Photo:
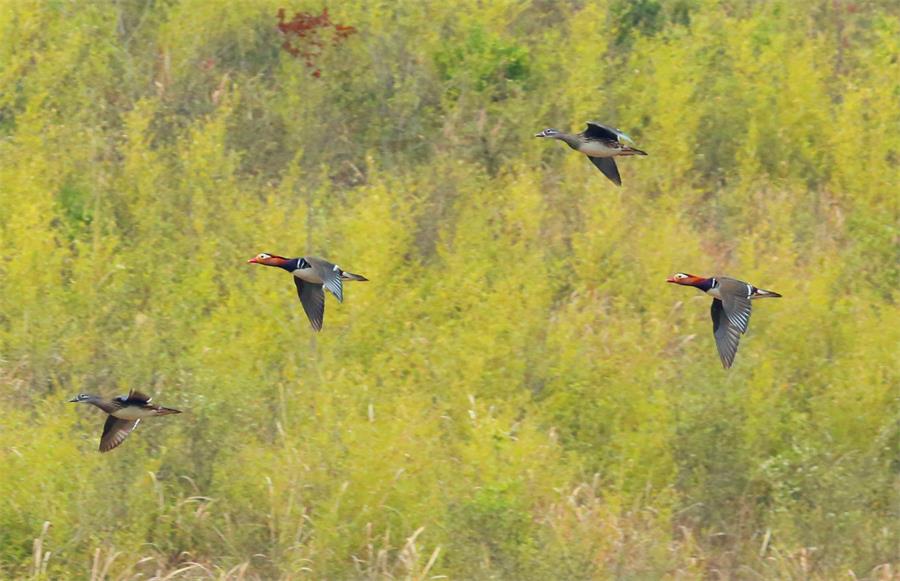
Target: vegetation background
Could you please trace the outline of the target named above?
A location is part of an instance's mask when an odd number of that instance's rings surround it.
[[[309,0],[0,0],[0,578],[412,578],[417,579],[900,578],[900,250],[900,5],[894,0],[363,1],[323,3]],[[721,369],[710,331],[707,297],[663,282],[674,271],[731,274],[785,294],[758,305],[733,370]],[[372,280],[349,286],[343,306],[329,298],[324,332],[314,338],[287,275],[245,263],[259,251],[323,255]],[[96,452],[103,414],[65,402],[77,392],[123,393],[138,387],[186,414],[146,423],[112,454]],[[620,162],[625,187],[616,188],[582,157],[531,135],[547,126],[579,130],[591,118],[623,128],[651,155]],[[278,10],[309,13],[308,28],[278,30]]]

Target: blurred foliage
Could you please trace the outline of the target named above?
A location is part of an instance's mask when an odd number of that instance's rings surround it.
[[[0,0],[0,531],[0,578],[428,578],[512,579],[701,578],[891,579],[900,568],[900,315],[898,308],[900,141],[900,8],[892,0],[793,0],[359,2],[328,6],[330,19],[357,32],[314,53],[314,70],[282,49],[277,12],[322,14],[322,4],[268,0],[98,1]],[[758,305],[733,369],[721,370],[709,328],[708,297],[663,283],[673,271],[731,274],[785,294]],[[343,305],[330,299],[324,332],[313,338],[288,276],[244,263],[259,251],[325,256],[373,281],[348,286]],[[121,393],[138,387],[187,414],[144,423],[115,453],[96,453],[103,414],[64,403],[76,392]],[[624,188],[614,188],[581,155],[531,136],[544,127],[579,129],[590,118],[627,130],[651,156],[621,161]]]
[[[441,80],[454,89],[454,96],[457,97],[467,89],[467,84],[477,93],[485,92],[490,86],[493,90],[492,98],[496,100],[504,98],[502,85],[508,82],[521,83],[527,80],[529,73],[528,53],[522,46],[504,43],[502,39],[490,38],[482,28],[478,27],[472,30],[460,45],[452,46],[438,52],[435,57]],[[459,79],[464,76],[474,79],[468,83],[460,83]]]

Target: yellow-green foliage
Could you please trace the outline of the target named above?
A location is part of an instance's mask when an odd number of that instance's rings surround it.
[[[321,77],[282,49],[275,13],[322,9],[309,0],[1,1],[0,6],[0,578],[174,577],[547,579],[660,578],[890,578],[900,570],[900,343],[898,230],[900,190],[900,11],[894,0],[612,0],[593,2],[455,1],[344,2],[329,6],[331,19],[358,31],[316,57]],[[675,271],[731,274],[785,295],[759,304],[732,370],[721,369],[710,332],[708,297],[664,281]],[[314,338],[287,274],[246,264],[259,251],[322,255],[372,280],[347,285],[344,305],[328,297],[325,330]],[[547,126],[578,130],[587,118],[612,123],[630,133],[651,155],[620,162],[625,186],[616,189],[580,155],[531,135]],[[120,393],[138,387],[185,414],[146,422],[118,450],[101,456],[96,450],[103,414],[64,403],[77,392]]]

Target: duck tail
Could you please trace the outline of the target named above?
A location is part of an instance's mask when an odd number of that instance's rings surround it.
[[[343,280],[354,281],[367,281],[370,280],[361,275],[352,273],[345,271],[341,271],[341,277]]]
[[[156,415],[163,415],[178,414],[182,413],[181,411],[173,408],[159,407]]]
[[[625,146],[627,147],[623,150],[626,155],[637,155],[646,156],[648,155],[645,151],[629,146]]]
[[[783,296],[776,292],[758,288],[756,288],[751,296],[755,298],[780,298]]]

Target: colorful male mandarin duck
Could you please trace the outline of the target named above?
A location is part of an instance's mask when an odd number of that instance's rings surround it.
[[[323,324],[325,301],[324,288],[331,292],[339,302],[343,301],[342,281],[368,281],[364,276],[344,271],[338,266],[321,258],[311,257],[287,258],[267,253],[261,253],[247,262],[281,268],[292,274],[299,298],[314,331],[320,331]]]
[[[106,452],[118,447],[136,427],[143,418],[181,413],[181,411],[156,405],[150,403],[151,398],[136,390],[130,390],[127,396],[119,396],[108,399],[99,396],[81,393],[69,401],[75,403],[89,403],[99,408],[108,414],[101,438],[99,448],[99,452]]]
[[[616,185],[621,186],[621,179],[615,162],[613,158],[619,156],[648,155],[644,151],[625,145],[622,140],[633,142],[630,137],[617,129],[594,122],[587,122],[586,130],[578,134],[569,134],[550,128],[546,129],[534,136],[562,140],[573,149],[586,155],[597,168]]]
[[[724,276],[707,278],[684,273],[676,273],[666,282],[695,287],[713,297],[711,308],[711,315],[715,340],[722,364],[726,369],[731,367],[735,357],[741,335],[747,331],[751,310],[751,301],[760,298],[777,298],[783,296],[778,293],[756,287],[746,282]]]

